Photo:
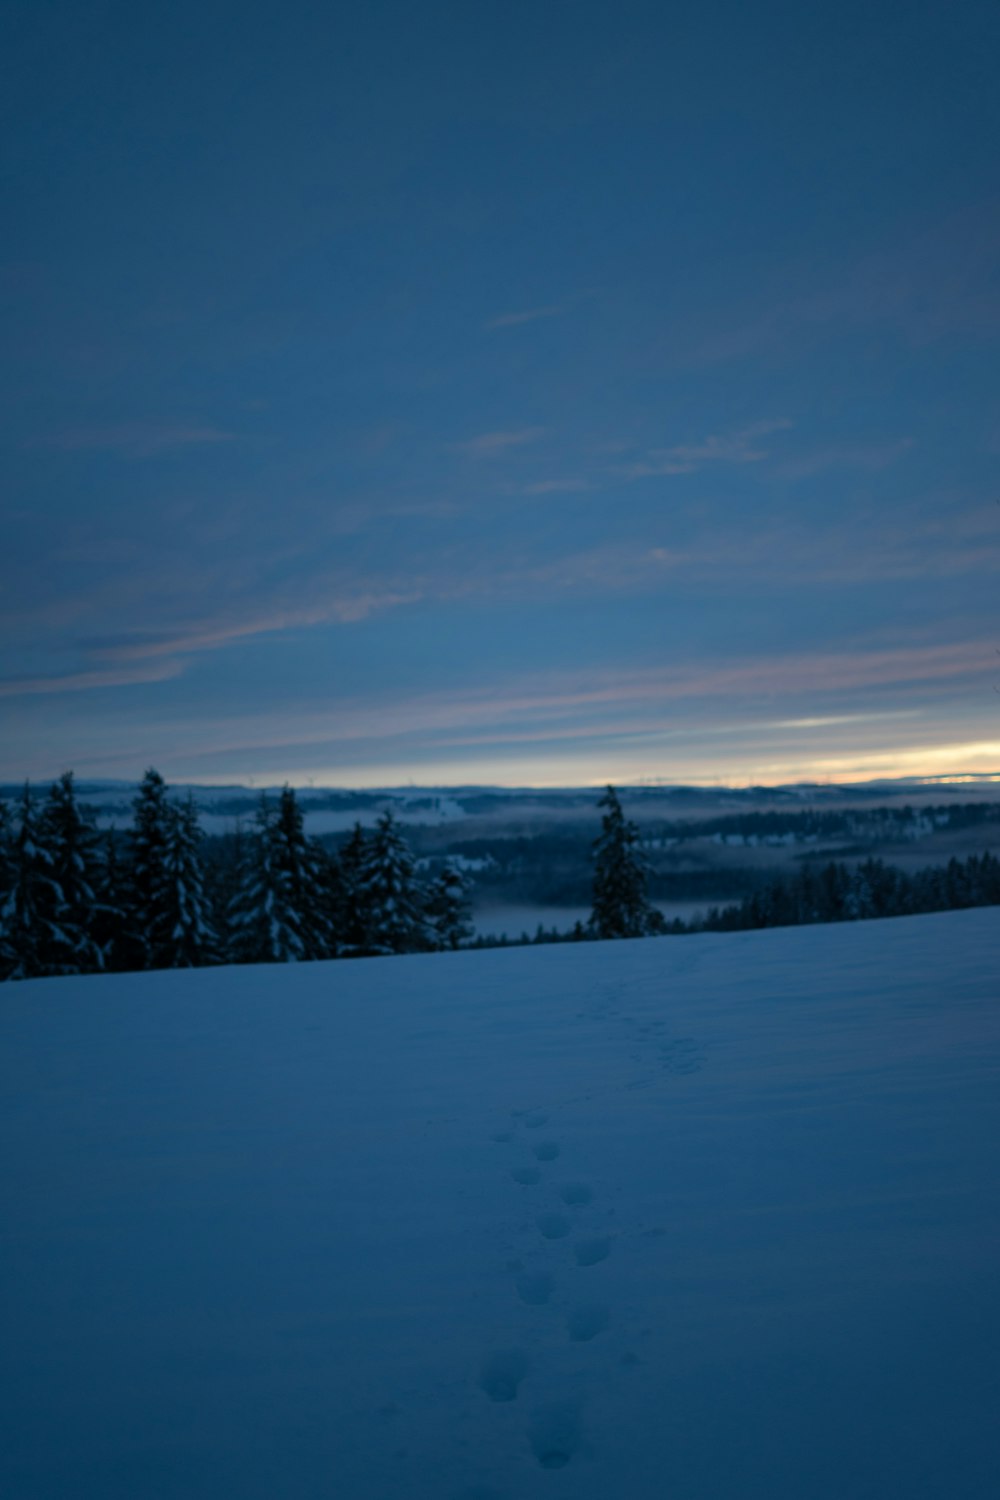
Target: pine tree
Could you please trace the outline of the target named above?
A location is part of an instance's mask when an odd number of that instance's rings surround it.
[[[298,961],[303,955],[298,932],[287,923],[280,874],[277,864],[274,834],[275,811],[263,795],[256,814],[253,829],[245,836],[236,890],[230,906],[228,956],[232,962],[253,963]]]
[[[293,789],[286,785],[280,796],[274,828],[277,864],[281,873],[284,898],[290,922],[294,922],[301,936],[304,960],[316,960],[333,956],[333,933],[326,902],[328,879],[325,856],[322,847],[305,835],[303,816]]]
[[[202,836],[193,799],[190,795],[185,803],[171,810],[164,861],[164,897],[170,920],[167,957],[169,967],[192,967],[214,962],[218,951],[218,943],[205,890],[204,874],[199,849]]]
[[[167,799],[166,785],[157,771],[151,769],[145,774],[134,802],[134,820],[131,838],[131,865],[129,873],[128,912],[128,935],[132,949],[128,967],[151,969],[169,966],[172,953],[171,936],[173,914],[167,888],[166,859],[172,824],[172,810]]]
[[[98,898],[91,929],[93,937],[101,952],[104,970],[119,972],[128,967],[130,956],[134,956],[139,946],[135,938],[130,938],[127,907],[128,891],[128,873],[120,857],[119,837],[112,828],[103,835],[98,851],[99,873],[97,888]]]
[[[230,957],[237,962],[298,962],[330,956],[333,944],[328,916],[324,908],[324,873],[318,848],[305,838],[301,813],[291,789],[286,787],[276,810],[262,797],[253,833],[246,841],[243,865],[229,913]]]
[[[56,942],[49,962],[50,971],[68,974],[96,972],[105,969],[105,954],[97,930],[103,869],[99,851],[100,837],[94,824],[84,816],[77,801],[72,772],[67,772],[51,786],[48,802],[40,821],[44,843],[52,857],[52,874],[60,893],[56,914],[60,937]]]
[[[244,871],[250,836],[242,818],[237,818],[232,833],[224,836],[217,844],[214,858],[205,875],[210,898],[212,924],[218,936],[220,957],[228,961],[231,954],[232,942],[230,919],[238,898]]]
[[[850,883],[845,866],[830,861],[820,872],[819,881],[818,907],[821,921],[829,923],[846,919],[850,908]]]
[[[15,958],[12,943],[7,940],[7,920],[8,902],[15,884],[15,869],[12,825],[7,802],[0,798],[0,979],[6,978],[14,966]]]
[[[251,829],[243,831],[240,841],[234,887],[227,909],[227,925],[226,955],[229,962],[244,963],[279,961],[285,957],[280,944],[274,941],[270,914],[275,901],[276,880],[272,868],[272,843],[270,835],[273,814],[266,797],[262,795]]]
[[[469,920],[470,898],[469,882],[463,872],[449,861],[432,882],[427,893],[426,913],[434,947],[440,950],[456,950],[473,935],[473,927]]]
[[[335,894],[334,929],[336,934],[338,950],[341,954],[358,954],[367,950],[369,921],[361,881],[367,853],[368,841],[360,822],[356,822],[349,839],[339,850],[336,861],[338,880]]]
[[[865,920],[877,916],[876,895],[871,872],[868,868],[870,861],[857,867],[851,875],[845,905],[845,909],[848,920]]]
[[[646,898],[647,869],[639,848],[639,835],[636,825],[625,819],[617,794],[611,785],[597,806],[607,809],[602,818],[602,832],[594,844],[593,910],[588,924],[599,938],[628,938],[662,932],[664,925],[661,914],[650,906]]]
[[[65,953],[67,940],[58,923],[61,894],[54,877],[52,856],[44,841],[44,831],[36,814],[30,787],[26,782],[19,809],[19,825],[13,840],[11,876],[0,917],[3,936],[4,978],[19,979],[38,977],[59,972],[60,955]]]
[[[358,883],[358,887],[367,921],[366,951],[378,954],[400,953],[426,950],[433,945],[424,908],[424,896],[416,880],[413,856],[391,812],[387,810],[378,820],[374,833],[366,846]]]

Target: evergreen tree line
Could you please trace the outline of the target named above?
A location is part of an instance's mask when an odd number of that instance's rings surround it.
[[[0,979],[237,963],[297,962],[331,958],[507,945],[507,939],[472,938],[467,878],[451,864],[423,879],[393,814],[385,811],[370,833],[358,825],[335,853],[307,836],[294,791],[287,786],[275,802],[263,797],[250,828],[237,828],[227,860],[208,864],[193,799],[174,801],[160,775],[151,769],[140,784],[128,833],[100,832],[77,800],[72,772],[60,777],[41,804],[28,784],[13,809],[0,799]],[[908,874],[873,857],[854,867],[832,861],[820,870],[805,864],[796,877],[780,879],[694,921],[666,920],[647,898],[649,870],[636,825],[625,818],[614,787],[601,798],[602,829],[593,846],[593,909],[589,920],[564,933],[539,927],[533,942],[582,941],[844,921],[1000,904],[1000,863],[990,852]]]
[[[275,802],[263,797],[252,824],[234,836],[234,858],[220,866],[207,865],[194,800],[173,801],[160,774],[150,769],[140,785],[128,834],[101,833],[77,801],[72,772],[64,774],[41,803],[28,784],[13,809],[0,800],[0,978],[9,979],[127,970],[193,967],[221,963],[285,962],[457,948],[471,936],[467,882],[460,870],[448,865],[430,879],[420,879],[407,843],[390,811],[383,814],[370,834],[358,826],[335,854],[307,836],[294,791],[287,786]]]
[[[869,919],[1000,904],[1000,860],[988,852],[909,874],[874,857],[854,867],[834,861],[819,869],[805,865],[793,879],[779,878],[728,907],[711,909],[705,917],[688,922],[677,919],[668,923],[646,897],[648,870],[636,825],[626,820],[614,789],[609,786],[599,806],[605,808],[601,834],[594,846],[594,908],[588,925],[558,936],[539,930],[535,941],[638,937],[652,934],[734,930]]]
[[[1000,904],[1000,860],[988,852],[962,860],[953,857],[946,865],[927,867],[911,874],[873,857],[853,867],[833,861],[818,869],[805,865],[794,878],[779,879],[728,907],[711,909],[701,921],[689,925],[688,930],[725,931],[900,916]]]

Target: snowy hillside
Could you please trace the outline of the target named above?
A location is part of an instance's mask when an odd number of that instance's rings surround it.
[[[751,933],[319,964],[27,982],[1,994],[6,1079],[0,1109],[6,1191],[4,1385],[0,1493],[15,1500],[536,1500],[889,1500],[991,1500],[1000,1490],[996,1405],[1000,1367],[1000,912],[989,909],[891,921]]]

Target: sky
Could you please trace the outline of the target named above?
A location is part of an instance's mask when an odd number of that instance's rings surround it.
[[[0,777],[137,777],[150,763],[174,780],[352,785],[772,782],[1000,772],[1000,91],[996,90],[1000,13],[994,3],[573,0],[323,3],[6,0],[0,48],[4,231],[0,262]]]

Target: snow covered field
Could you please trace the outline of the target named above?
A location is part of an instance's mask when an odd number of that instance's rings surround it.
[[[993,1500],[1000,1491],[1000,1280],[1000,911],[980,910],[890,921],[736,934],[333,963],[29,982],[3,989],[4,1325],[0,1493],[9,1500],[652,1500]]]

